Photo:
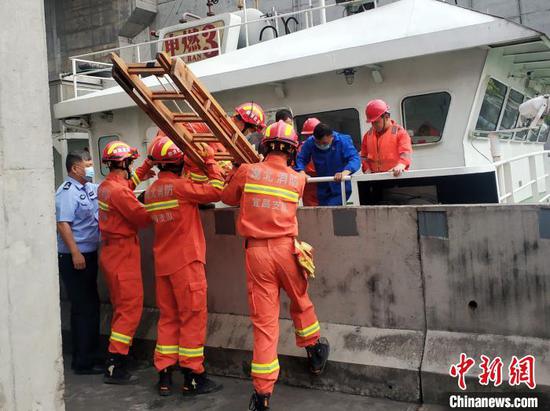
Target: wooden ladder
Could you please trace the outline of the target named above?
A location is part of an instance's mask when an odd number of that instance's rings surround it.
[[[238,164],[243,163],[253,163],[261,160],[257,151],[247,140],[221,106],[180,58],[172,59],[167,53],[161,52],[156,55],[156,62],[130,64],[126,64],[123,59],[113,53],[111,57],[113,64],[113,77],[117,82],[137,104],[172,141],[196,164],[201,168],[205,167],[199,143],[220,142],[226,149],[228,153],[216,153],[214,158],[218,161],[228,160]],[[186,128],[183,123],[196,123],[203,122],[207,124],[212,133],[193,133]],[[155,91],[142,80],[149,76],[155,76],[163,91]],[[167,104],[170,100],[172,107],[177,107],[177,111],[173,111]],[[182,104],[192,111],[187,112],[181,108]]]

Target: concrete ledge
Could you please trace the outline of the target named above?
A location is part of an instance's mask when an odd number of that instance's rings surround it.
[[[337,324],[321,323],[323,337],[327,337],[331,345],[331,360],[325,374],[318,378],[312,377],[307,370],[307,366],[305,350],[297,347],[295,343],[293,323],[289,320],[280,319],[280,336],[278,350],[281,369],[279,381],[292,385],[317,389],[388,398],[400,401],[420,402],[420,384],[419,373],[424,340],[424,334],[418,331],[371,328]],[[206,356],[209,371],[213,374],[243,378],[249,377],[253,343],[252,326],[248,317],[239,315],[209,313]],[[156,338],[156,328],[158,313],[157,309],[145,308],[132,351],[137,358],[151,360]],[[111,316],[111,306],[103,303],[101,315],[101,333],[108,336]],[[69,330],[69,303],[63,302],[62,307],[63,328]]]
[[[458,363],[461,353],[465,353],[470,357],[475,359],[476,363],[467,374],[467,389],[464,393],[475,393],[484,392],[512,394],[520,392],[524,394],[537,394],[546,404],[550,404],[550,346],[547,339],[513,336],[460,333],[440,331],[428,331],[421,371],[423,401],[429,403],[448,404],[448,393],[460,391],[455,378],[449,376],[450,365]],[[520,358],[526,355],[534,355],[536,360],[535,374],[537,387],[532,393],[524,384],[518,387],[510,387],[508,383],[508,369],[511,359],[514,355]],[[501,357],[503,364],[503,384],[496,389],[491,383],[488,387],[480,385],[477,378],[481,372],[479,366],[482,354],[490,358]]]

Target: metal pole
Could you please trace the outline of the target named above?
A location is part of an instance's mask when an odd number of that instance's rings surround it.
[[[326,1],[324,0],[319,0],[320,12],[320,24],[324,24],[327,22],[326,17]]]
[[[74,98],[77,98],[78,96],[76,74],[76,59],[72,59],[72,63],[73,81],[73,90]]]
[[[342,202],[342,206],[346,206],[347,204],[346,188],[345,185],[346,184],[345,180],[342,180],[341,183],[341,190]]]
[[[245,42],[247,48],[249,45],[249,33],[248,28],[247,9],[247,0],[244,0],[243,3],[244,22],[245,26]]]

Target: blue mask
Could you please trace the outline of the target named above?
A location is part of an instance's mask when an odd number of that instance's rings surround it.
[[[315,143],[315,145],[319,150],[326,151],[330,149],[331,145],[330,143],[322,145],[322,144]]]
[[[90,182],[94,180],[93,179],[95,175],[94,167],[85,167],[85,179]]]

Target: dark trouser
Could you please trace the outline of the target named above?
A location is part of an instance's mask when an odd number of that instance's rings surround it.
[[[73,265],[71,254],[58,254],[59,272],[65,286],[71,305],[72,364],[72,369],[81,369],[88,368],[93,366],[99,343],[99,311],[100,305],[97,287],[98,261],[98,252],[83,253],[86,263],[86,268],[82,270],[76,270]]]

